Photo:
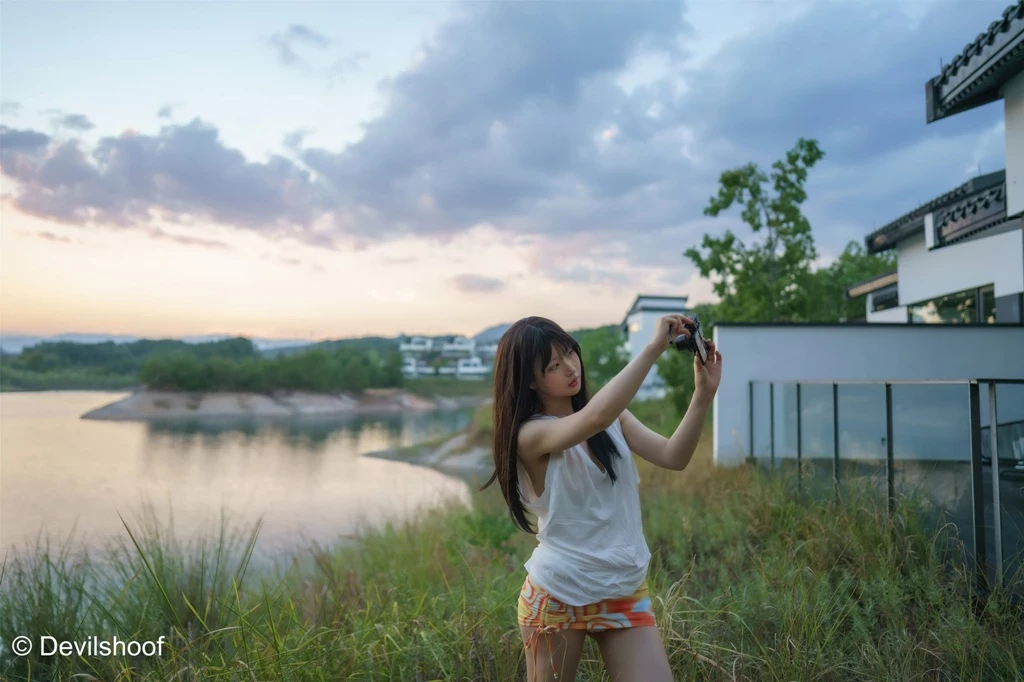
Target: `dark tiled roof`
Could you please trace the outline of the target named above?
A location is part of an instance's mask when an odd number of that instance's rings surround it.
[[[936,231],[937,241],[946,244],[958,242],[1007,220],[1006,203],[1006,185],[1002,184],[963,200],[947,210],[936,220]]]
[[[997,185],[1005,184],[1005,169],[973,178],[958,187],[927,202],[871,233],[865,239],[865,244],[869,253],[877,253],[892,248],[899,242],[923,230],[925,216],[931,212],[938,212],[951,205]]]
[[[942,69],[940,75],[930,79],[926,85],[926,119],[928,123],[999,99],[999,87],[1024,69],[1024,0],[1019,0],[1004,10],[1000,18],[992,22],[986,31],[980,34],[947,64]]]

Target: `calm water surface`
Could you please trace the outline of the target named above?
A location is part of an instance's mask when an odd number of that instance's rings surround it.
[[[166,524],[173,519],[174,534],[185,540],[216,527],[223,511],[236,527],[249,528],[261,517],[260,552],[286,550],[312,541],[331,542],[369,525],[406,518],[422,508],[453,499],[468,503],[470,489],[464,481],[423,467],[362,456],[370,452],[411,444],[467,426],[473,413],[470,409],[430,413],[406,413],[376,417],[317,418],[269,421],[174,421],[162,423],[110,422],[79,419],[81,414],[127,395],[103,392],[0,393],[0,542],[4,550],[28,546],[40,532],[57,541],[68,539],[94,547],[113,536],[126,536],[118,511],[131,524],[139,524],[147,508]]]

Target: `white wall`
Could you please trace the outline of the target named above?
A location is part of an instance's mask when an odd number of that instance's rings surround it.
[[[898,270],[898,294],[900,305],[908,305],[952,293],[993,283],[995,297],[1024,291],[1024,246],[1022,240],[1023,230],[1017,230],[935,249],[930,251],[926,249],[924,235],[919,235],[898,244],[897,266]]]
[[[1007,177],[1008,215],[1014,215],[1024,211],[1024,70],[1004,85],[1002,91],[1004,104],[1006,173]]]
[[[929,380],[995,378],[1024,378],[1024,326],[968,325],[923,325],[889,324],[816,326],[812,325],[734,326],[720,324],[715,326],[714,341],[723,354],[723,378],[714,403],[714,460],[717,465],[738,465],[750,452],[749,381]]]

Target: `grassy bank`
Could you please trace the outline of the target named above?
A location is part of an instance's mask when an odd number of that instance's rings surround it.
[[[135,529],[101,555],[82,556],[41,544],[27,559],[8,559],[0,577],[0,635],[6,644],[18,633],[80,640],[93,635],[131,640],[169,639],[159,658],[17,658],[0,654],[0,678],[46,680],[88,674],[104,680],[522,680],[524,663],[514,605],[533,538],[513,529],[496,489],[475,495],[473,511],[454,506],[425,513],[412,524],[377,530],[354,544],[313,549],[271,575],[257,576],[244,570],[253,529],[228,527],[191,547],[178,546],[156,527]],[[891,525],[867,498],[838,506],[829,501],[798,501],[788,480],[751,469],[715,470],[710,463],[710,433],[706,433],[694,462],[686,472],[663,472],[640,462],[646,534],[653,554],[650,581],[676,680],[1016,679],[1024,665],[1024,614],[999,593],[978,609],[971,604],[968,575],[945,569],[933,531],[922,528],[913,509],[903,504]],[[678,422],[661,405],[635,405],[634,413],[665,434]],[[577,680],[604,680],[596,648],[589,642]],[[472,428],[487,429],[483,415]]]

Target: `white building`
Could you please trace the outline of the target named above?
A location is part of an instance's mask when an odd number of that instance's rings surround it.
[[[490,375],[492,368],[488,361],[493,359],[497,349],[497,343],[487,344],[479,344],[463,335],[458,335],[435,339],[419,336],[400,339],[399,350],[403,358],[402,372],[405,377],[412,378],[427,375],[435,375],[454,376],[458,378],[484,378]],[[432,362],[442,358],[443,363],[436,368]]]
[[[848,289],[849,297],[865,296],[867,322],[1024,324],[1024,119],[1024,1],[1018,0],[926,84],[926,124],[931,124],[976,107],[1002,100],[1005,122],[1005,170],[978,176],[918,207],[867,236],[867,251],[877,253],[894,248],[897,252],[897,270]]]
[[[412,337],[399,343],[399,350],[403,355],[429,352],[433,350],[434,346],[432,339],[425,337]]]
[[[976,569],[997,581],[1024,568],[1024,243],[1021,226],[1024,201],[1024,0],[1019,0],[927,84],[927,124],[1001,98],[1006,119],[1006,170],[978,176],[900,217],[867,237],[868,251],[897,250],[897,270],[849,288],[849,297],[865,296],[867,324],[743,324],[717,320],[713,338],[727,360],[713,410],[714,462],[725,466],[751,461],[766,468],[796,470],[801,488],[831,495],[860,482],[892,511],[903,494],[923,495],[960,534]]]
[[[665,315],[675,313],[689,316],[686,296],[665,296],[638,294],[619,327],[625,336],[624,347],[632,359],[638,356],[653,337],[654,330],[658,320]],[[638,399],[643,400],[664,397],[667,389],[665,381],[659,376],[655,365],[646,377],[637,394]]]
[[[450,337],[447,341],[443,343],[441,348],[442,356],[447,357],[453,357],[471,355],[475,353],[476,349],[476,342],[462,335]]]

